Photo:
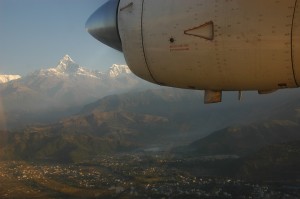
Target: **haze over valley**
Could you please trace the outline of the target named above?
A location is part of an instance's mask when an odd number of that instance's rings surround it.
[[[169,174],[177,177],[184,171],[187,181],[201,184],[200,178],[205,176],[208,184],[213,183],[208,179],[214,179],[217,187],[221,187],[220,183],[232,181],[238,183],[237,179],[256,181],[273,181],[295,185],[296,189],[280,189],[272,192],[262,191],[266,194],[299,196],[299,188],[300,120],[300,90],[283,90],[267,95],[259,95],[254,92],[245,92],[241,102],[236,92],[224,93],[222,104],[203,105],[203,92],[156,86],[134,76],[126,65],[113,65],[103,72],[90,70],[77,64],[70,56],[65,55],[56,66],[38,70],[22,77],[14,75],[1,75],[0,94],[0,112],[1,136],[0,149],[1,167],[6,175],[19,175],[17,170],[11,171],[10,167],[24,169],[24,164],[31,162],[32,166],[28,165],[27,170],[36,173],[51,169],[53,164],[62,171],[67,168],[61,165],[73,165],[72,170],[93,168],[95,172],[105,173],[103,169],[110,170],[111,179],[104,177],[109,185],[103,185],[94,178],[94,185],[110,197],[117,186],[122,187],[124,198],[133,196],[130,191],[126,192],[134,184],[137,196],[143,192],[153,196],[158,193],[167,196],[166,192],[153,189],[168,184],[174,195],[181,195],[173,190],[186,187],[182,184],[171,186]],[[46,181],[38,180],[33,176],[26,178],[20,177],[18,184],[24,190],[30,189],[34,193],[43,185],[46,197],[55,196],[75,196],[71,190],[79,188],[86,190],[83,185],[67,185],[63,177],[63,173],[58,172],[57,187],[53,189],[47,185]],[[160,177],[161,185],[158,181],[157,172],[151,173],[150,169],[158,169],[162,166],[168,176]],[[255,189],[246,186],[247,182],[240,182],[239,189],[250,189],[248,196],[255,193]],[[97,197],[96,193],[82,192],[82,197],[93,195]],[[28,179],[35,182],[31,188],[27,187]],[[201,192],[192,192],[182,196],[187,197]],[[69,186],[69,191],[63,190],[60,186]],[[112,178],[116,187],[107,192],[111,188]],[[153,187],[152,191],[143,188],[148,185]],[[13,196],[18,197],[23,192],[17,192]],[[130,173],[131,168],[136,168],[136,172]],[[7,194],[4,189],[0,189],[0,193]],[[217,194],[212,189],[207,193],[211,193]],[[11,184],[17,183],[11,178]],[[266,185],[273,190],[273,185]],[[36,164],[42,165],[39,170]],[[141,161],[145,165],[139,167]],[[116,165],[125,165],[120,168]],[[229,183],[229,188],[234,185]],[[50,175],[50,179],[56,178]],[[233,192],[229,191],[234,196]]]

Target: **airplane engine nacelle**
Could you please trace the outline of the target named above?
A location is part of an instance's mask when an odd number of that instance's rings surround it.
[[[115,11],[116,29],[119,35],[120,46],[116,48],[108,38],[104,43],[123,51],[126,61],[133,73],[146,80],[157,84],[183,88],[220,91],[225,90],[250,90],[269,91],[284,88],[298,87],[300,83],[300,2],[293,0],[276,1],[272,0],[185,0],[165,0],[161,1],[155,0],[111,0],[96,12],[107,12],[107,4],[114,5],[110,8]],[[90,33],[97,30],[91,28],[89,21],[96,21],[92,15],[87,24]],[[101,41],[102,36],[98,35],[97,39]]]

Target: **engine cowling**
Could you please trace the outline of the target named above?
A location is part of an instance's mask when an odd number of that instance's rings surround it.
[[[291,88],[298,87],[300,82],[300,37],[300,7],[296,0],[277,1],[245,0],[218,1],[206,0],[166,0],[162,1],[150,0],[112,0],[104,5],[114,2],[117,6],[115,10],[116,24],[120,39],[122,48],[126,61],[133,73],[148,81],[162,85],[183,88],[218,91],[229,90],[258,90],[262,92],[285,88]]]

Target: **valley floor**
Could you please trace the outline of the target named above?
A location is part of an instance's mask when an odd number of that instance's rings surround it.
[[[187,161],[184,158],[172,157],[167,154],[151,153],[138,153],[134,154],[103,155],[86,162],[74,164],[68,164],[38,163],[19,161],[4,161],[0,162],[0,197],[3,198],[300,198],[300,185],[296,183],[264,182],[260,182],[247,181],[232,177],[226,177],[206,175],[204,171],[199,174],[195,174],[195,165],[201,164],[201,160],[205,165],[208,160],[194,158]],[[191,167],[185,165],[194,165]]]

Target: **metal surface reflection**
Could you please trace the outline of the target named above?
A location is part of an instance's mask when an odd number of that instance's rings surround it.
[[[117,50],[122,51],[122,45],[119,34],[118,29],[118,25],[117,21],[118,11],[119,0],[110,0],[104,4],[91,15],[86,23],[86,28],[89,33],[95,38],[101,42]]]

